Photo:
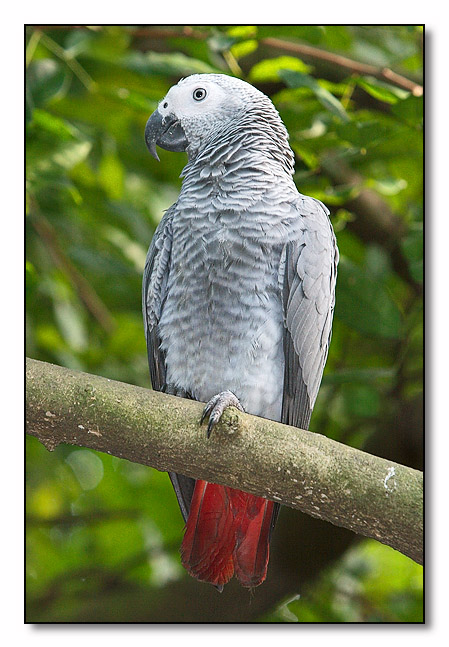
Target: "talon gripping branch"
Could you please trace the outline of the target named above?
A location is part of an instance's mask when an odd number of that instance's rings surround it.
[[[174,152],[188,152],[180,196],[162,218],[149,249],[143,280],[143,311],[152,384],[154,389],[207,402],[208,435],[226,407],[233,405],[252,414],[307,429],[327,358],[333,317],[338,251],[326,207],[317,200],[299,193],[292,179],[294,159],[285,127],[269,98],[246,82],[225,75],[203,74],[189,76],[170,89],[146,124],[145,137],[149,152],[157,159],[156,145]],[[181,549],[182,563],[191,575],[220,589],[235,574],[243,586],[254,587],[264,582],[267,572],[270,536],[279,511],[279,504],[231,488],[173,473],[169,474],[187,527]]]

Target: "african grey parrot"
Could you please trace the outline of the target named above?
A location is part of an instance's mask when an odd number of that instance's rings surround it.
[[[222,74],[196,74],[183,79],[173,86],[146,123],[145,138],[149,151],[157,160],[156,145],[173,152],[187,151],[188,162],[183,171],[182,187],[177,202],[166,211],[155,233],[147,257],[143,281],[143,313],[153,389],[206,402],[203,418],[208,417],[208,436],[226,407],[233,406],[252,414],[307,429],[318,392],[329,348],[334,306],[338,251],[327,208],[319,201],[299,193],[293,181],[294,159],[284,124],[269,98],[245,81]],[[224,486],[169,473],[187,527],[181,548],[182,563],[192,576],[215,585],[220,591],[234,573],[243,586],[255,587],[266,579],[270,536],[279,512],[279,504]]]

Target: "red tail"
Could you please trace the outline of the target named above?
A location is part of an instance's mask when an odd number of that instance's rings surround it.
[[[227,487],[198,480],[196,483],[185,533],[181,548],[182,563],[189,573],[197,579],[220,586],[228,582],[234,573],[244,587],[255,587],[262,583],[266,576],[269,554],[269,534],[274,502]]]

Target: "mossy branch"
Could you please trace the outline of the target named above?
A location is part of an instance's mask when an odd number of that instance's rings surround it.
[[[321,435],[228,409],[208,441],[206,437],[206,427],[199,424],[203,407],[201,403],[171,396],[127,384],[33,360],[27,358],[26,375],[27,404],[26,409],[27,433],[37,437],[50,451],[62,442],[97,450],[165,471],[172,471],[241,489],[276,501],[389,545],[422,564],[422,473],[418,471],[341,444]]]

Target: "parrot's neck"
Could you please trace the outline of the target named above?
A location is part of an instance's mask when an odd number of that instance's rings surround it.
[[[200,166],[217,166],[222,163],[226,164],[236,159],[241,159],[245,156],[252,158],[252,162],[258,162],[257,166],[269,173],[278,165],[280,171],[292,175],[294,171],[294,156],[289,144],[287,131],[277,112],[273,110],[269,113],[255,106],[252,110],[244,113],[239,117],[229,122],[224,122],[216,131],[213,137],[208,137],[206,141],[199,139],[198,147],[191,147],[187,149],[189,161],[184,171],[184,176],[191,169],[197,171]]]
[[[275,190],[277,194],[280,189],[286,193],[298,194],[292,178],[294,171],[294,156],[289,146],[285,129],[282,124],[278,132],[271,127],[265,129],[263,120],[257,123],[253,120],[249,127],[245,124],[240,124],[241,128],[222,133],[200,151],[189,151],[189,161],[182,173],[183,183],[180,197],[191,201],[206,193],[209,197],[239,194],[239,200],[244,200],[245,194],[248,200],[254,201],[258,195]]]

